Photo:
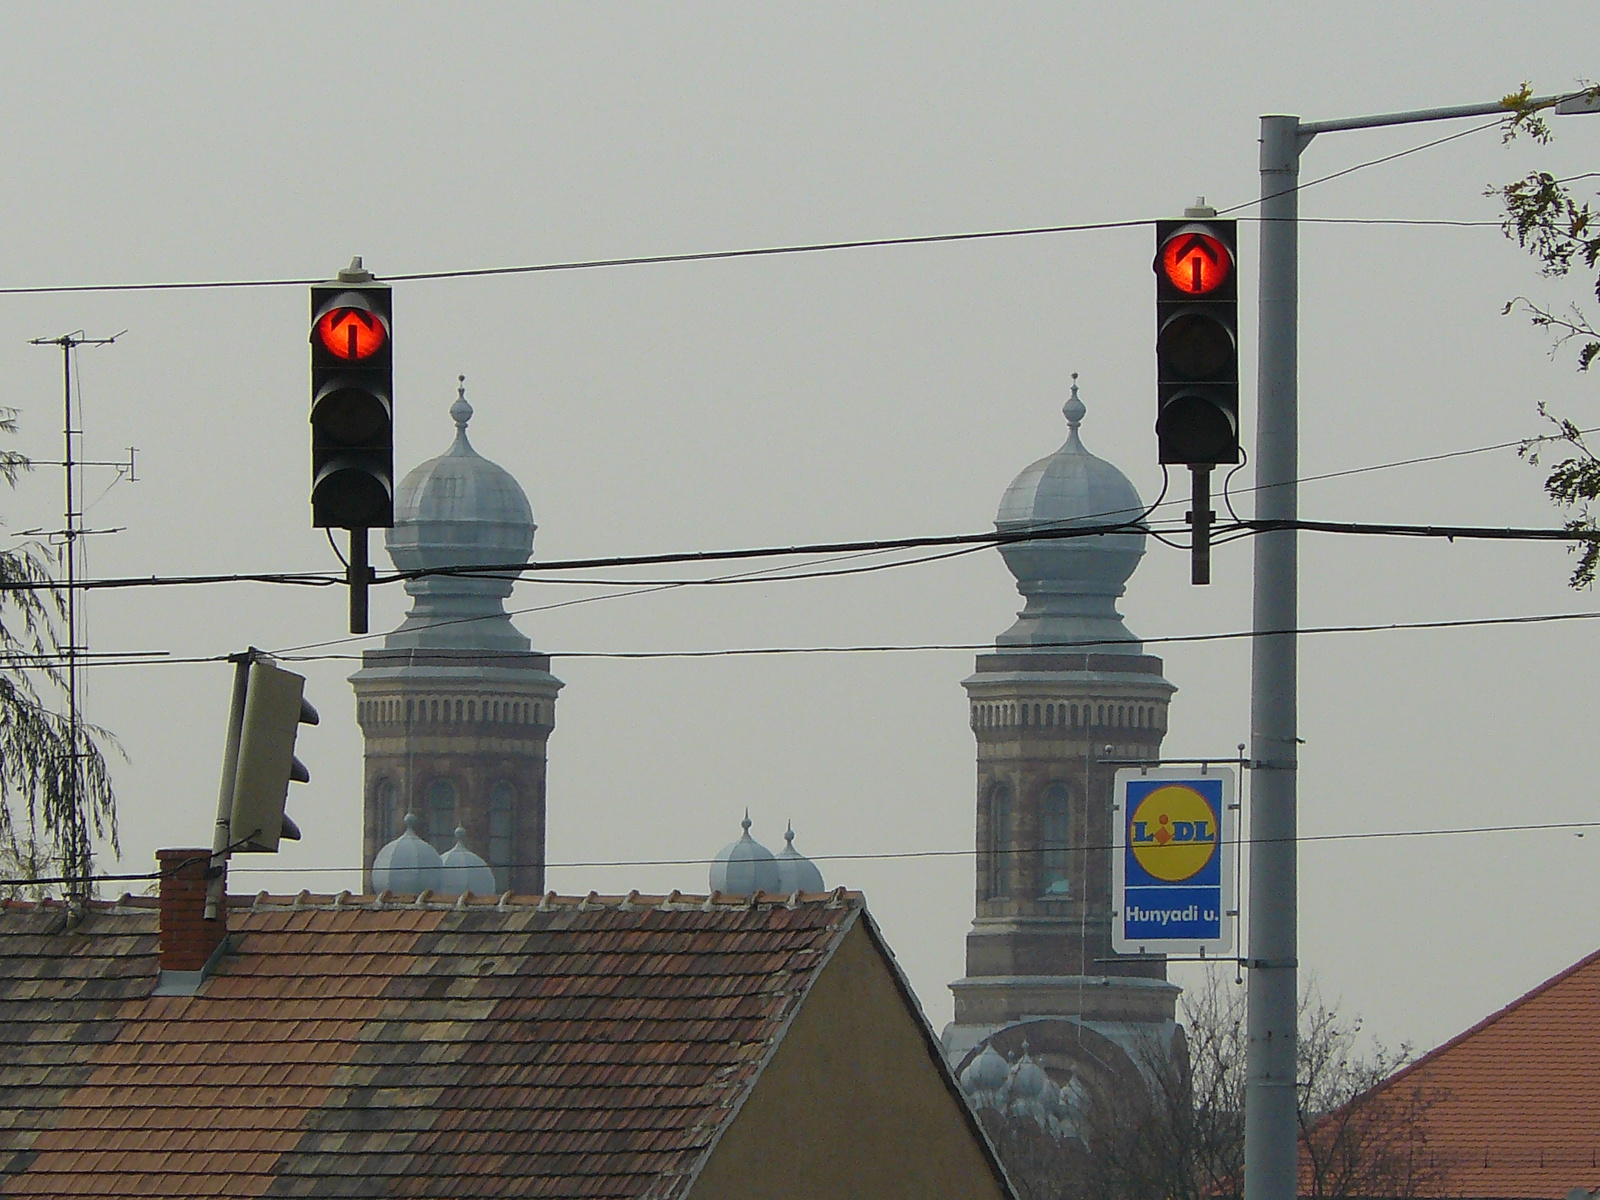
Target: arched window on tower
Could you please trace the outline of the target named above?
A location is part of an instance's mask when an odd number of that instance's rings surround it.
[[[516,790],[511,782],[502,779],[493,785],[490,792],[488,853],[487,860],[494,872],[497,888],[502,892],[509,890],[511,869],[515,861],[515,808]]]
[[[385,778],[378,781],[374,789],[373,810],[374,829],[377,848],[382,848],[395,838],[400,819],[395,810],[396,806],[397,789],[393,780]]]
[[[454,847],[454,830],[457,824],[457,792],[453,781],[440,779],[430,783],[427,794],[427,841],[442,854]]]
[[[1011,789],[1005,783],[994,783],[989,791],[989,833],[987,849],[986,893],[989,899],[1002,899],[1010,896],[1014,882],[1015,857],[1014,846],[1015,814]]]
[[[1041,869],[1040,888],[1042,896],[1067,899],[1070,894],[1070,795],[1065,784],[1054,782],[1047,787],[1042,797],[1040,817],[1041,843]]]

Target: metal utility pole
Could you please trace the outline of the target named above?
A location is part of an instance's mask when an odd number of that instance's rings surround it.
[[[1258,534],[1254,548],[1252,695],[1253,781],[1251,786],[1245,1200],[1296,1200],[1298,1189],[1298,1134],[1296,1101],[1297,935],[1297,620],[1297,534],[1292,528]],[[1510,115],[1513,110],[1500,101],[1307,123],[1294,116],[1262,116],[1260,141],[1261,231],[1259,300],[1257,470],[1257,519],[1293,521],[1298,518],[1298,185],[1300,156],[1316,134],[1460,118]],[[1554,107],[1557,113],[1600,113],[1600,103],[1587,93],[1532,98],[1518,108],[1534,110]]]

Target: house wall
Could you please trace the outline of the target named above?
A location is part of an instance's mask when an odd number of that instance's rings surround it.
[[[864,922],[856,922],[826,966],[748,1098],[713,1149],[688,1196],[693,1200],[836,1200],[858,1197],[876,1200],[1010,1200],[1011,1194],[995,1173],[961,1101],[953,1095],[919,1015],[910,1008]]]

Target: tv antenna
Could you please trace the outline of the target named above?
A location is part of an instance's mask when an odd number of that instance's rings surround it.
[[[61,874],[75,881],[67,885],[72,901],[86,902],[92,889],[92,849],[88,817],[83,804],[83,771],[82,726],[78,665],[84,648],[80,643],[80,618],[76,588],[79,540],[90,533],[112,531],[87,531],[83,526],[81,471],[84,466],[112,466],[131,481],[137,480],[134,470],[135,447],[130,447],[127,463],[87,461],[80,453],[75,456],[75,437],[80,451],[83,429],[74,423],[72,382],[75,351],[81,347],[111,345],[127,331],[104,338],[89,338],[82,329],[54,337],[31,339],[30,344],[60,347],[62,356],[64,460],[42,464],[63,466],[65,483],[64,528],[60,531],[66,588],[67,636],[65,651],[68,700],[70,767],[68,772],[69,804],[64,825],[66,852]],[[82,410],[80,393],[79,416]]]

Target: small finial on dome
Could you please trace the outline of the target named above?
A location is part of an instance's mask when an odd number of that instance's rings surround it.
[[[459,846],[464,846],[466,834],[466,830],[459,825],[454,831],[455,842]]]
[[[792,849],[792,844],[795,836],[792,827],[792,821],[788,822],[785,834],[785,841],[787,846]]]
[[[747,806],[741,826],[747,837],[752,824]]]
[[[407,812],[404,817],[403,822],[406,828],[407,832],[413,832],[417,821],[416,817],[412,812]]]
[[[1079,391],[1077,383],[1078,373],[1074,371],[1071,376],[1072,382],[1070,397],[1062,409],[1068,421],[1070,430],[1075,436],[1086,412],[1086,407],[1079,397]]]
[[[456,425],[459,433],[464,434],[468,423],[473,415],[474,410],[465,397],[465,374],[458,376],[458,397],[449,410],[450,414]]]

